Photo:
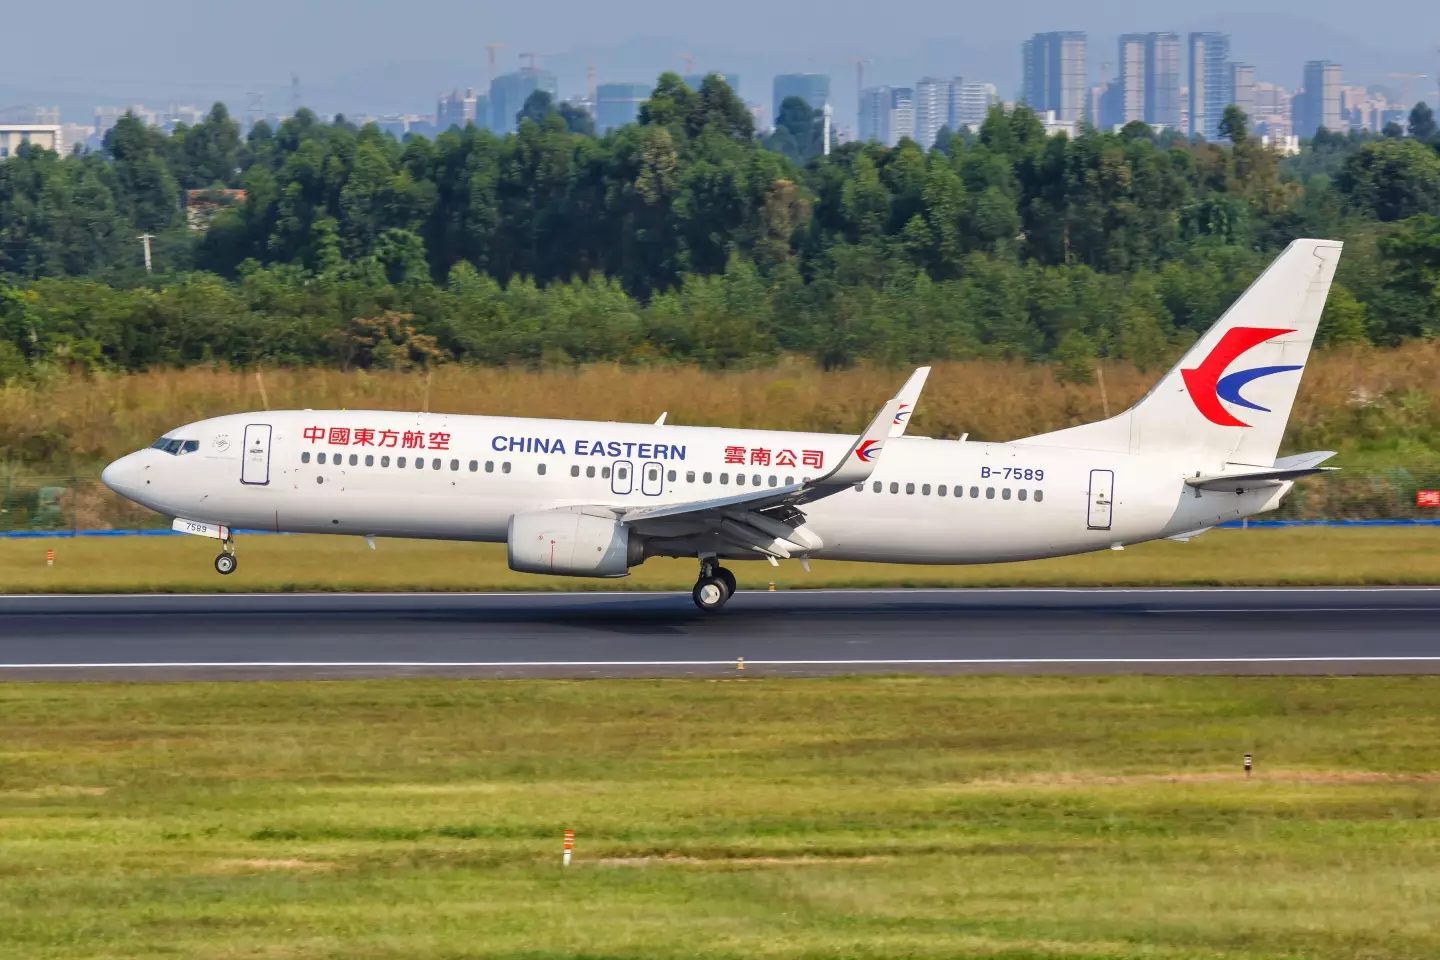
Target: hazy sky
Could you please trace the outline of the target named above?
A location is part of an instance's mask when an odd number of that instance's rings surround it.
[[[1134,30],[1226,28],[1234,34],[1237,58],[1254,62],[1276,81],[1297,85],[1304,58],[1340,59],[1354,82],[1382,82],[1385,70],[1440,74],[1434,43],[1440,36],[1440,8],[1431,0],[1400,0],[1375,8],[1337,0],[1271,0],[1243,11],[1199,17],[1199,5],[1171,0],[1088,2],[1041,0],[1013,3],[936,0],[878,3],[873,0],[727,0],[711,5],[657,0],[550,0],[546,3],[481,0],[254,0],[239,5],[176,0],[68,0],[63,4],[9,3],[3,15],[6,55],[0,62],[0,103],[96,101],[241,99],[246,91],[264,89],[283,109],[291,71],[299,73],[306,99],[323,108],[429,111],[440,85],[484,84],[485,42],[510,43],[498,56],[502,71],[516,67],[521,50],[555,54],[547,62],[560,76],[563,95],[582,90],[586,60],[594,60],[603,80],[651,80],[660,70],[680,67],[679,50],[692,49],[699,69],[738,70],[746,99],[769,101],[769,74],[786,68],[834,74],[839,108],[853,98],[850,56],[872,57],[872,80],[904,84],[929,71],[993,79],[1010,96],[1019,77],[1019,40],[1038,29],[1082,29],[1092,34],[1091,73],[1112,56],[1114,34]]]

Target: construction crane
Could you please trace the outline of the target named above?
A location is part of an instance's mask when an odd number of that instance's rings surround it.
[[[532,71],[536,69],[536,58],[553,56],[556,54],[545,52],[522,52],[517,55],[521,58],[528,58],[529,62],[526,68]]]
[[[1403,84],[1402,87],[1402,105],[1408,107],[1413,105],[1410,98],[1411,86],[1411,80],[1424,79],[1428,78],[1428,75],[1408,73],[1389,73],[1385,75],[1392,79],[1401,79]]]
[[[685,76],[690,76],[694,75],[694,57],[693,53],[689,51],[676,53],[675,56],[681,58],[685,66]]]
[[[493,86],[496,68],[496,52],[510,44],[502,42],[484,44],[488,58],[488,86]]]

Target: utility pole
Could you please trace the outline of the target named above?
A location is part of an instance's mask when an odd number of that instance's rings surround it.
[[[302,101],[300,78],[298,73],[292,72],[291,79],[291,100],[292,116],[297,113],[301,107]]]
[[[143,242],[145,268],[148,275],[152,272],[151,241],[154,237],[147,232],[136,238]]]
[[[823,155],[829,157],[831,150],[830,142],[831,140],[832,108],[830,104],[826,103],[823,108]]]

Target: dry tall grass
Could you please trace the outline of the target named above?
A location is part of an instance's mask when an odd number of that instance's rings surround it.
[[[709,372],[687,367],[624,367],[601,365],[551,371],[445,366],[429,374],[303,369],[249,371],[197,368],[127,375],[61,378],[0,388],[0,448],[12,464],[33,470],[70,469],[71,459],[83,472],[112,457],[141,446],[175,425],[221,414],[266,408],[372,408],[644,422],[667,410],[671,423],[846,431],[857,430],[902,381],[907,371],[871,367],[829,372],[791,360],[761,371]],[[937,364],[912,427],[924,435],[995,440],[1012,439],[1091,420],[1119,411],[1143,395],[1162,373],[1106,362],[1094,384],[1061,383],[1053,366],[1008,362],[975,361]],[[1291,424],[1291,446],[1344,449],[1406,442],[1429,447],[1440,430],[1440,343],[1416,343],[1397,350],[1338,350],[1319,354],[1310,364]]]

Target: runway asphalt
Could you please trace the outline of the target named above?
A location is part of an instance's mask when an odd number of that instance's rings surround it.
[[[1440,672],[1440,588],[1360,588],[1352,589],[1067,589],[740,592],[719,615],[697,612],[687,594],[653,593],[0,596],[0,679],[269,679],[404,676],[732,676],[743,675],[878,673],[1109,673],[1332,674]]]

